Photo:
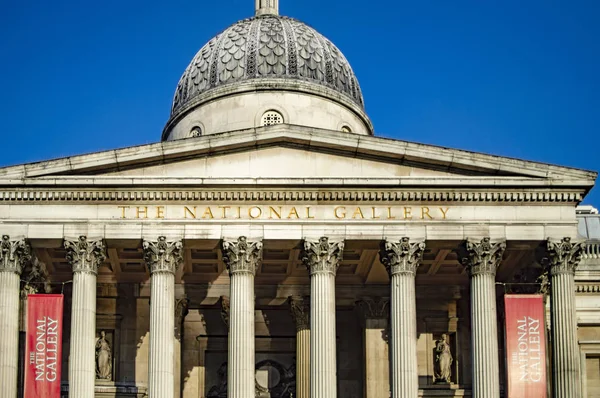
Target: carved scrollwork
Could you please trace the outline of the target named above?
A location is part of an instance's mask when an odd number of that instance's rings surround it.
[[[222,246],[223,261],[227,267],[230,274],[241,273],[249,273],[254,275],[262,258],[262,241],[248,241],[245,236],[241,236],[235,241],[224,240]]]
[[[151,274],[157,272],[168,272],[174,274],[183,260],[182,253],[183,245],[181,240],[171,241],[167,241],[166,236],[161,236],[155,241],[144,240],[143,244],[144,254],[144,258]]]
[[[394,242],[387,240],[381,241],[381,249],[379,253],[381,262],[386,268],[390,276],[398,274],[408,274],[415,275],[418,267],[422,259],[425,248],[425,244],[423,241],[411,242],[408,237],[403,237],[398,242]]]
[[[330,241],[328,237],[322,237],[318,240],[311,240],[305,239],[302,260],[311,275],[319,272],[336,274],[338,268],[343,257],[344,243],[343,241]]]
[[[310,302],[308,297],[290,296],[289,299],[290,310],[294,319],[296,326],[298,331],[310,329]]]
[[[492,242],[488,236],[479,241],[473,241],[468,239],[464,242],[464,246],[460,252],[461,262],[467,269],[470,276],[481,275],[491,275],[495,276],[497,269],[501,263],[504,252],[506,248],[506,240]]]
[[[13,272],[20,275],[24,267],[31,259],[31,248],[24,238],[11,239],[8,235],[3,235],[0,244],[0,254],[1,258],[0,267],[0,272]]]
[[[585,242],[573,242],[570,237],[566,237],[561,240],[547,240],[547,249],[548,257],[545,261],[551,275],[565,274],[574,274],[577,267],[581,260],[585,247]]]
[[[89,239],[85,236],[81,236],[77,239],[65,239],[64,246],[67,252],[66,257],[74,272],[80,272],[97,274],[98,266],[103,263],[106,258],[105,244],[102,239]]]

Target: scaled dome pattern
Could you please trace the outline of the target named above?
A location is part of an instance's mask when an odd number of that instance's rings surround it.
[[[314,29],[297,20],[277,15],[263,15],[239,21],[209,41],[196,55],[185,71],[178,84],[174,98],[171,114],[172,117],[182,111],[198,97],[214,88],[261,78],[276,79],[293,79],[328,87],[345,96],[364,110],[363,97],[357,80],[347,60],[337,47]]]

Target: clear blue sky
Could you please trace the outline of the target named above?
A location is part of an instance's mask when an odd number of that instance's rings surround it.
[[[302,20],[326,35],[345,53],[360,80],[369,114],[378,135],[394,138],[600,171],[597,140],[600,124],[600,1],[566,0],[422,0],[416,1],[280,0],[281,13]],[[181,0],[162,1],[118,0],[93,1],[3,0],[0,18],[0,116],[4,142],[0,165],[10,165],[158,141],[169,114],[170,104],[177,81],[192,57],[205,42],[232,23],[254,13],[254,0],[185,1]],[[600,189],[595,189],[585,202],[600,206]]]

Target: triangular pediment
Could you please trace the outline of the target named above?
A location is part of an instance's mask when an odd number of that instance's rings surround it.
[[[88,178],[171,178],[250,179],[254,178],[295,179],[341,178],[362,180],[400,178],[415,180],[435,178],[462,183],[475,179],[540,180],[572,186],[592,186],[597,173],[563,167],[396,140],[295,126],[280,125],[207,136],[108,151],[37,163],[0,168],[0,180],[10,180]]]

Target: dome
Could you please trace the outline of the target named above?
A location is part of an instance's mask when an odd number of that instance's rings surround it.
[[[237,22],[216,36],[200,49],[183,74],[176,88],[169,120],[162,137],[168,140],[173,127],[191,111],[215,99],[238,94],[242,92],[257,92],[271,90],[304,93],[334,101],[343,106],[359,118],[367,131],[372,131],[372,126],[365,113],[362,93],[357,79],[350,65],[340,50],[330,41],[314,29],[297,20],[272,13],[261,13],[257,11],[257,16]]]

